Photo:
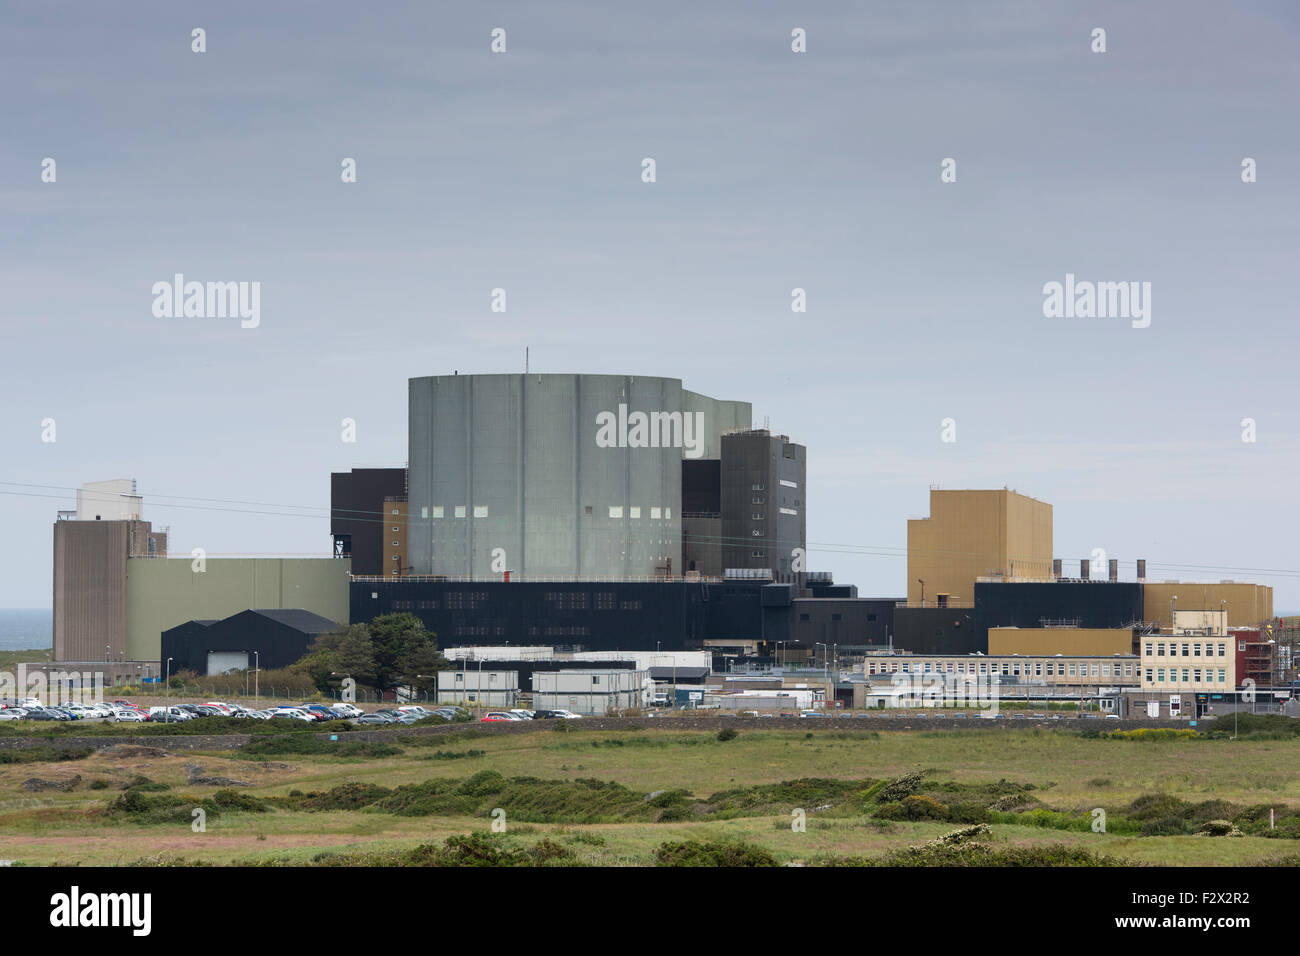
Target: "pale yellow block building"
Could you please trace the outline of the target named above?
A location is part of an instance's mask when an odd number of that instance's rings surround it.
[[[1051,504],[1008,490],[930,490],[930,517],[908,520],[908,603],[957,606],[973,604],[975,579],[988,576],[1037,580],[1051,580],[1053,559],[1053,516]]]

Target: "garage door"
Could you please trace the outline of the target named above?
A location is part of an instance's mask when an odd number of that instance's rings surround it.
[[[234,670],[247,670],[249,665],[249,654],[244,651],[236,652],[208,652],[207,675],[219,674]]]

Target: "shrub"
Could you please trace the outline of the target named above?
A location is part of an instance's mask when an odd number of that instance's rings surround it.
[[[677,842],[664,842],[655,851],[656,866],[718,867],[766,867],[778,865],[775,859],[766,849],[742,842],[729,842],[688,840]]]
[[[927,820],[948,820],[948,810],[944,805],[931,797],[920,795],[911,795],[898,802],[886,802],[877,807],[875,816],[881,819],[914,821]]]
[[[734,739],[739,736],[737,731],[729,727],[727,727],[719,731],[717,735],[717,740],[721,742],[726,742]]]
[[[920,788],[925,775],[924,771],[913,771],[899,777],[887,784],[875,796],[880,803],[897,802],[915,793]]]

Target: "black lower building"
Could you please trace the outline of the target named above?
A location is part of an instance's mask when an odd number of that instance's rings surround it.
[[[894,648],[918,654],[950,654],[987,653],[987,628],[978,627],[974,609],[950,607],[903,607],[894,609]]]
[[[803,597],[794,585],[755,580],[647,582],[465,582],[413,579],[355,580],[350,585],[350,621],[365,622],[388,613],[413,612],[436,636],[440,647],[511,644],[547,645],[578,650],[698,650],[708,641],[758,644],[764,653],[774,653],[778,643],[811,651],[817,643],[839,645],[841,652],[887,646],[893,626],[894,599],[864,599],[845,597]]]
[[[169,673],[188,670],[201,674],[220,673],[231,670],[246,670],[254,666],[266,670],[288,666],[303,657],[319,635],[339,629],[340,625],[321,616],[302,609],[245,610],[222,620],[195,620],[161,632],[161,658],[166,661]]]
[[[1143,616],[1143,596],[1141,583],[1079,580],[1060,580],[1048,582],[976,582],[974,617],[985,638],[990,627],[1008,627],[1032,628],[1046,626],[1073,626],[1085,628],[1124,628],[1141,621]]]

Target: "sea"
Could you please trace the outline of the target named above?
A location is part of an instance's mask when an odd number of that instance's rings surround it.
[[[0,608],[0,651],[39,649],[52,649],[52,612],[50,608],[19,609]]]

